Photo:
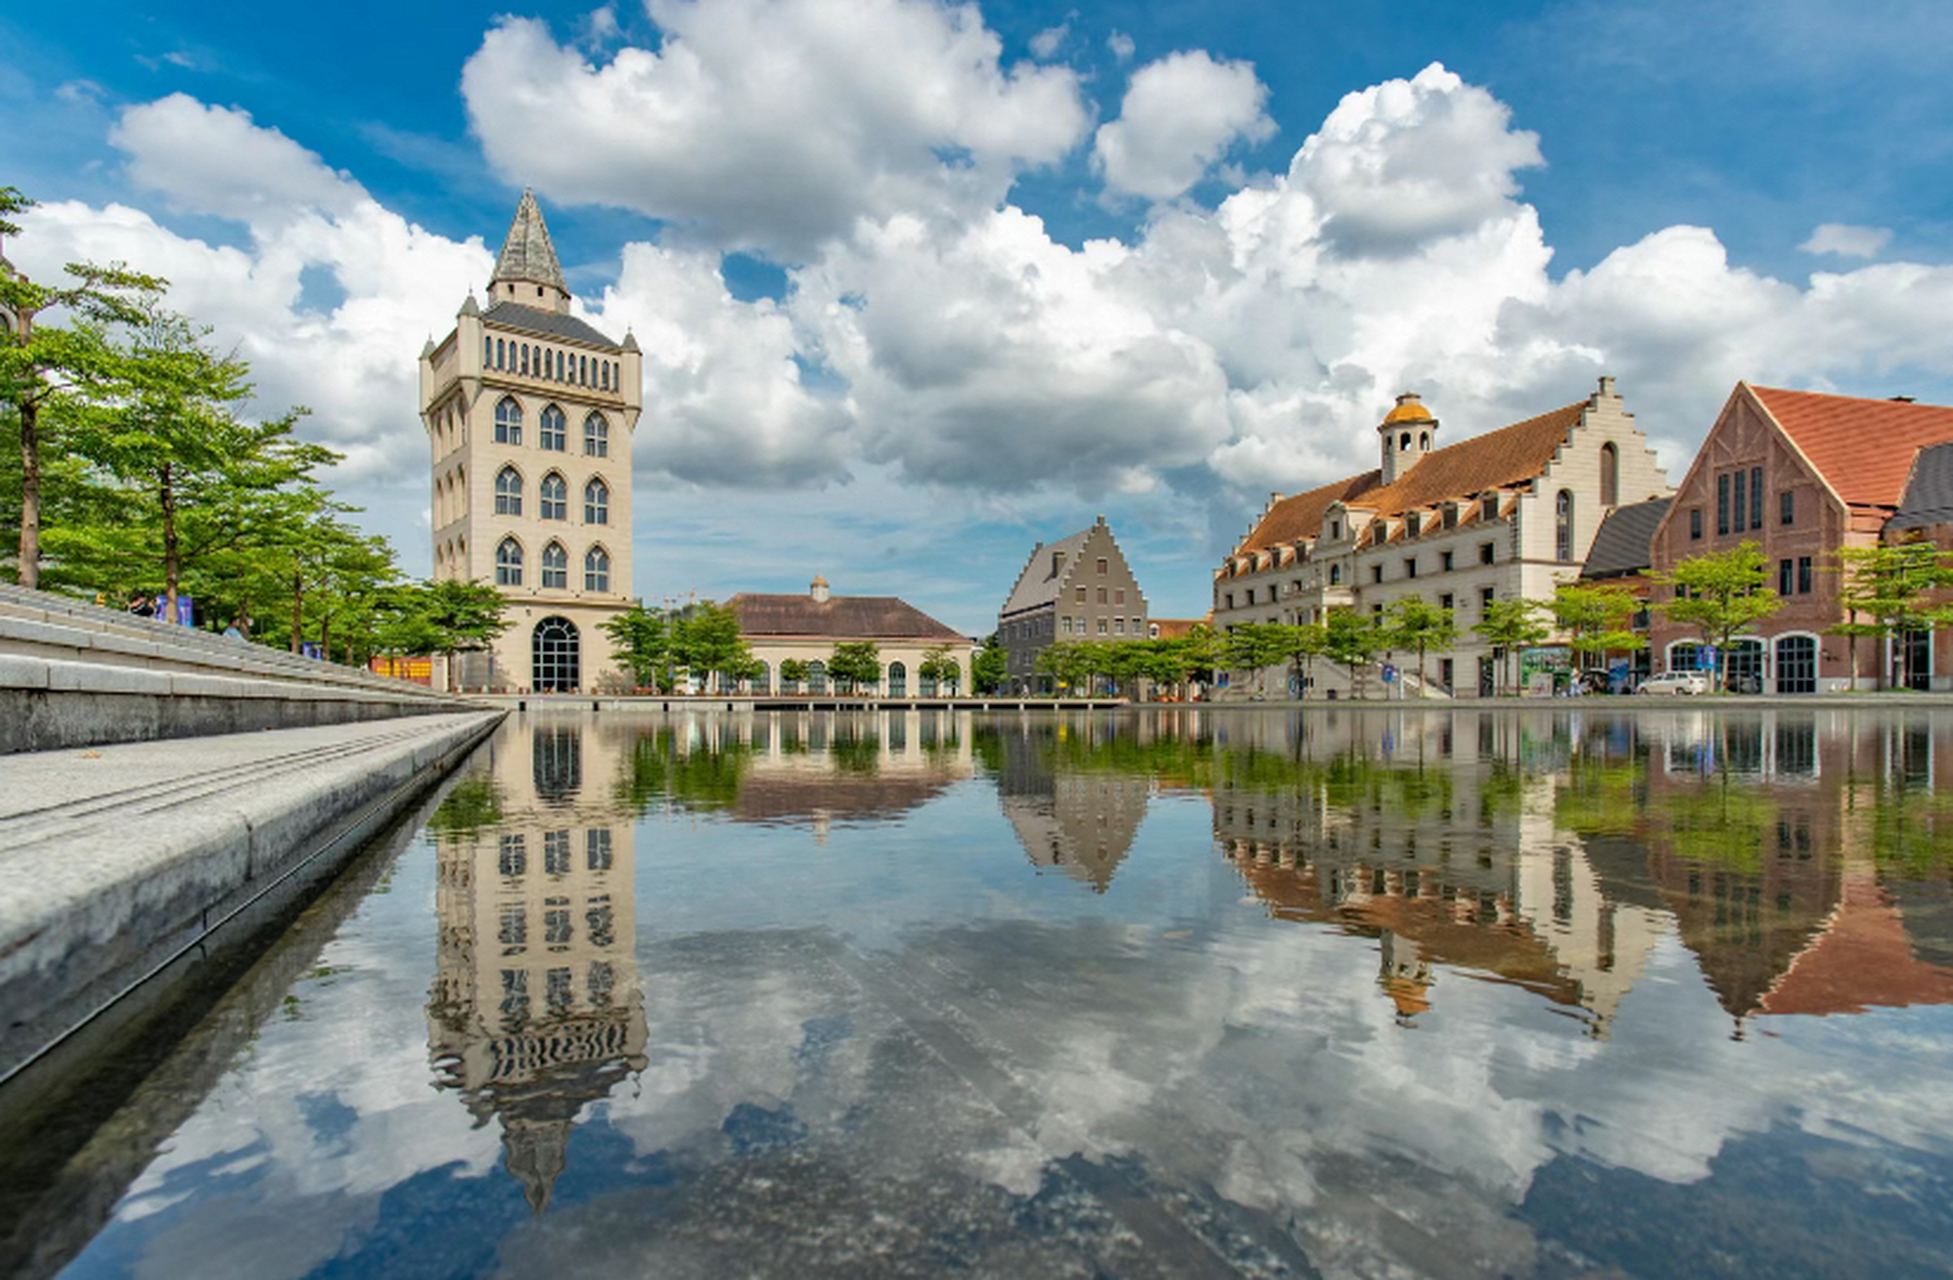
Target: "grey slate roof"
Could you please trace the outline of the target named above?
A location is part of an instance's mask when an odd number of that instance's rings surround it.
[[[968,643],[968,638],[896,597],[831,596],[824,602],[815,601],[810,595],[740,593],[726,602],[738,615],[742,635],[749,637],[811,636],[848,640],[927,640],[942,643]]]
[[[1088,529],[1037,549],[1027,564],[1000,613],[1005,616],[1055,601],[1063,573],[1083,550],[1085,542],[1092,530]],[[1053,570],[1053,555],[1062,555],[1057,570]]]
[[[533,334],[596,345],[615,350],[623,350],[619,345],[587,323],[571,315],[546,311],[507,301],[497,303],[484,312],[484,320],[503,327]]]
[[[538,204],[531,190],[525,189],[490,281],[491,285],[501,281],[520,281],[548,285],[568,293],[561,269]]]
[[[1669,497],[1616,507],[1606,516],[1597,532],[1580,576],[1584,579],[1604,579],[1644,571],[1652,566],[1651,542],[1657,527],[1672,503]]]
[[[1898,510],[1886,527],[1902,529],[1923,527],[1943,523],[1953,523],[1953,442],[1922,447],[1916,454]]]

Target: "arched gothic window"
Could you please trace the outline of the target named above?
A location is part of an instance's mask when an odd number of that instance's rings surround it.
[[[494,366],[498,371],[506,368],[506,344],[504,340],[497,338],[495,344]]]
[[[586,417],[584,425],[584,451],[587,456],[600,457],[608,456],[608,422],[601,414],[593,412]]]
[[[495,515],[522,515],[522,480],[519,473],[511,466],[505,466],[497,475],[495,481]]]
[[[609,490],[605,482],[600,478],[594,478],[586,484],[584,496],[585,510],[585,524],[604,525],[608,523],[608,512]]]
[[[586,553],[584,566],[585,590],[591,592],[609,592],[610,559],[606,551],[600,547],[593,547]]]
[[[611,381],[611,367],[610,362],[606,361],[601,364],[600,375],[600,390],[610,391]]]
[[[568,556],[566,551],[560,543],[553,541],[545,546],[541,556],[541,586],[546,589],[562,589],[567,587]]]
[[[578,370],[576,381],[580,385],[588,385],[588,358],[579,356],[577,360]]]
[[[494,339],[484,334],[484,343],[483,364],[485,368],[493,367],[494,361]]]
[[[1618,450],[1612,441],[1602,444],[1600,452],[1600,502],[1605,508],[1618,504],[1619,465]]]
[[[539,445],[543,450],[565,452],[567,445],[566,417],[558,405],[551,404],[542,411],[539,420]]]
[[[501,586],[521,586],[523,578],[523,553],[520,544],[512,537],[506,537],[498,546],[496,552],[496,585]]]
[[[560,473],[550,472],[544,477],[539,485],[539,516],[545,520],[567,520],[567,485]]]
[[[512,397],[504,397],[497,405],[495,411],[495,442],[518,445],[522,444],[522,411],[518,402]]]
[[[1555,510],[1555,537],[1556,559],[1563,561],[1573,560],[1573,498],[1571,492],[1563,489],[1558,492]]]

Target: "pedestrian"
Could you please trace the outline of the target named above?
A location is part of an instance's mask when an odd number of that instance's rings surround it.
[[[141,591],[133,592],[126,607],[126,612],[133,616],[153,616],[154,606],[149,596]]]
[[[247,615],[240,611],[222,633],[225,638],[243,641],[248,641],[249,620]]]

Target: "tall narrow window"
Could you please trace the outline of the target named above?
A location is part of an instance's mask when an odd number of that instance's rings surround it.
[[[1556,558],[1562,562],[1573,560],[1573,496],[1569,490],[1562,489],[1557,493],[1555,513]]]
[[[494,367],[498,370],[504,370],[506,366],[506,344],[504,340],[497,338],[495,344]]]
[[[1749,527],[1753,529],[1762,529],[1764,500],[1763,495],[1763,470],[1760,465],[1750,469],[1750,488]]]
[[[567,587],[567,577],[568,559],[566,551],[560,543],[552,541],[544,547],[541,558],[541,586],[546,589],[562,589]]]
[[[551,404],[542,411],[539,420],[539,444],[542,449],[550,451],[567,451],[567,435],[566,418],[560,407]]]
[[[608,523],[608,510],[609,490],[602,478],[594,478],[587,483],[584,496],[585,508],[585,524],[603,525]]]
[[[1618,450],[1611,441],[1602,445],[1600,452],[1600,501],[1603,506],[1612,506],[1618,504],[1619,463]]]
[[[1813,588],[1813,558],[1809,556],[1798,557],[1797,576],[1797,590],[1799,594],[1810,594]]]
[[[1734,531],[1739,533],[1745,530],[1747,526],[1746,518],[1748,509],[1747,494],[1747,472],[1739,468],[1734,474],[1734,493],[1731,524]]]
[[[1794,490],[1785,490],[1780,493],[1780,524],[1786,526],[1794,524],[1795,518],[1795,503]]]
[[[1728,473],[1717,474],[1717,528],[1719,536],[1730,533],[1730,477]]]
[[[494,339],[485,335],[484,340],[483,366],[488,369],[494,366]]]
[[[498,586],[521,586],[523,576],[523,554],[520,544],[512,537],[504,539],[498,546],[496,552],[496,582]]]
[[[1700,540],[1703,536],[1703,515],[1701,507],[1690,508],[1689,515],[1689,535],[1691,540]]]
[[[530,345],[525,343],[519,346],[519,367],[518,372],[525,377],[530,374]]]
[[[591,592],[609,592],[610,559],[606,551],[600,547],[593,547],[586,553],[584,570],[585,574],[585,590]]]
[[[567,520],[567,484],[559,473],[551,472],[544,477],[539,485],[539,516],[546,520]]]
[[[1779,596],[1787,596],[1793,593],[1793,562],[1790,558],[1780,559],[1778,566],[1778,582],[1777,591]]]
[[[600,457],[608,457],[608,421],[600,414],[593,412],[587,416],[584,425],[584,451],[587,456]]]
[[[522,515],[522,481],[518,472],[511,466],[505,466],[497,475],[495,481],[495,513],[499,515]]]
[[[522,441],[522,411],[518,402],[512,397],[505,397],[496,405],[494,438],[497,443],[520,445]]]

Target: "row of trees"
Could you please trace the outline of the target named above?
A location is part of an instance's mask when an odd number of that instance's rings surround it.
[[[757,659],[742,635],[735,610],[707,600],[668,610],[639,604],[601,624],[639,688],[667,694],[684,685],[702,690],[714,679],[722,693],[766,674],[764,663]],[[838,643],[821,663],[826,677],[838,691],[872,690],[881,684],[885,669],[878,646],[870,641]],[[948,644],[926,650],[916,675],[944,686],[953,686],[961,679],[961,669]],[[812,673],[811,660],[792,658],[782,661],[776,674],[782,689],[807,683]]]
[[[18,531],[7,575],[24,586],[90,594],[117,608],[139,596],[161,600],[161,616],[176,618],[180,598],[193,596],[207,626],[237,621],[256,639],[296,650],[309,638],[329,656],[358,664],[377,654],[452,652],[482,646],[504,627],[498,593],[481,584],[409,582],[385,539],[362,533],[348,518],[357,510],[333,499],[319,476],[341,456],[295,435],[302,408],[262,421],[244,415],[253,391],[246,362],[211,345],[208,331],[165,307],[166,280],[115,265],[71,264],[55,286],[0,272],[0,304],[15,318],[11,332],[0,332],[0,519]],[[0,234],[18,235],[15,216],[33,204],[14,188],[0,188]]]

